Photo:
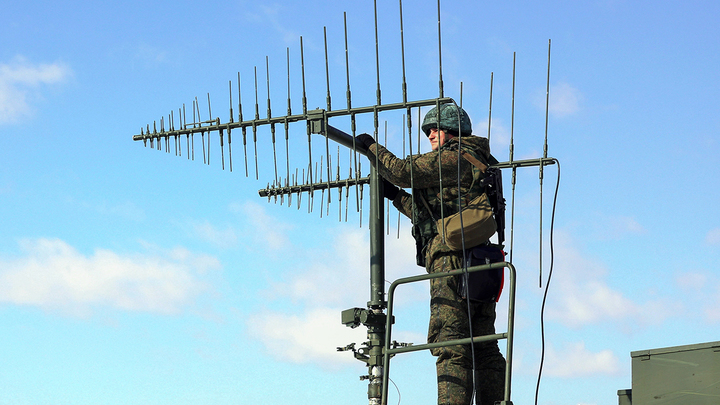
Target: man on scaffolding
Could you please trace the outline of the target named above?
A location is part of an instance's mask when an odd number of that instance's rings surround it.
[[[486,183],[481,180],[486,176],[484,168],[497,161],[491,156],[488,139],[472,135],[471,122],[466,112],[455,104],[445,104],[432,109],[425,115],[421,128],[427,136],[432,148],[431,152],[399,159],[367,134],[358,135],[356,139],[367,147],[369,160],[383,178],[384,196],[392,201],[397,209],[412,220],[417,249],[417,263],[431,273],[445,272],[463,267],[468,256],[478,242],[463,243],[465,250],[456,246],[449,246],[444,234],[438,230],[438,221],[460,211],[486,192]],[[491,405],[504,398],[505,360],[499,350],[497,340],[466,345],[459,345],[432,349],[432,354],[437,357],[438,405],[469,405],[475,392],[476,404]],[[465,282],[461,277],[442,277],[431,280],[431,311],[427,343],[439,342],[470,337],[470,329],[473,336],[494,335],[495,307],[502,281],[494,294],[480,299],[470,299],[471,293],[466,293],[468,283],[472,289],[474,284]],[[488,246],[490,241],[484,238],[479,244]],[[413,188],[412,195],[401,188]],[[462,235],[469,240],[472,235]],[[480,271],[470,275],[488,272]]]

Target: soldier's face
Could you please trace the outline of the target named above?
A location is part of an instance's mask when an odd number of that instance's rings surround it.
[[[428,138],[431,144],[431,148],[434,152],[447,141],[453,138],[453,135],[447,133],[443,130],[439,130],[436,128],[431,128],[429,133]]]

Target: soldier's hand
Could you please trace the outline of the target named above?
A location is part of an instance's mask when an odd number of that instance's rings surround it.
[[[361,144],[365,146],[367,150],[371,145],[375,143],[375,141],[372,136],[366,133],[362,133],[364,134],[357,135],[355,138],[357,144]]]
[[[384,197],[389,199],[390,200],[394,200],[397,196],[399,192],[400,189],[396,186],[387,180],[383,178],[382,177],[383,185],[383,191]]]

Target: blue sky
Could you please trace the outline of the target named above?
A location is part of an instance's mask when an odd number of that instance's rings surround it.
[[[234,134],[233,171],[222,170],[217,139],[213,139],[210,165],[203,165],[199,139],[195,140],[196,161],[147,148],[131,139],[140,129],[199,98],[202,118],[207,119],[207,93],[211,94],[213,117],[228,120],[228,82],[233,80],[233,101],[237,103],[237,74],[241,75],[244,118],[254,116],[256,67],[259,114],[265,117],[269,70],[273,116],[287,110],[287,53],[289,48],[292,113],[303,110],[299,42],[303,36],[308,108],[327,106],[323,26],[327,31],[332,109],[345,108],[345,62],[343,12],[347,15],[352,106],[375,105],[376,74],[373,3],[303,2],[28,2],[5,3],[0,18],[0,209],[0,325],[0,404],[107,404],[366,403],[367,384],[358,380],[366,367],[334,348],[365,340],[363,328],[352,330],[340,325],[340,310],[365,305],[369,292],[367,189],[361,227],[352,191],[348,216],[333,194],[329,212],[320,209],[327,196],[316,194],[310,214],[306,194],[299,209],[266,202],[256,193],[275,178],[269,130],[258,132],[259,180],[255,180],[253,142],[248,140],[248,177],[239,134]],[[544,134],[548,39],[552,40],[549,117],[549,155],[560,159],[562,172],[554,235],[554,271],[545,316],[547,350],[539,403],[544,405],[617,404],[617,390],[631,387],[631,351],[714,341],[720,328],[720,215],[717,210],[720,157],[720,31],[717,27],[720,5],[710,1],[461,2],[448,0],[441,3],[444,95],[460,99],[472,118],[476,134],[486,135],[491,71],[494,77],[491,146],[499,160],[507,160],[510,137],[513,51],[517,54],[514,134],[516,159],[540,157]],[[540,354],[539,222],[540,190],[537,169],[521,169],[516,183],[513,261],[519,273],[513,395],[514,403],[532,403]],[[408,99],[430,99],[438,95],[437,3],[405,1],[403,16]],[[434,359],[426,352],[393,359],[391,403],[435,404]],[[382,103],[402,102],[398,4],[378,5]],[[402,288],[396,312],[397,340],[422,343],[427,329],[428,286]],[[418,273],[408,221],[402,220],[397,238],[397,211],[391,210],[387,251],[387,280]],[[308,165],[305,128],[291,126],[287,153],[281,126],[276,147],[280,172]],[[550,207],[558,169],[549,167],[543,181],[543,276],[548,274]],[[380,117],[391,149],[402,155],[403,117],[389,113]],[[313,163],[327,155],[322,137],[313,137]],[[358,132],[372,131],[372,117],[359,117]],[[341,151],[341,177],[347,177],[348,155]],[[338,117],[333,124],[349,132],[349,122]],[[334,167],[338,164],[336,145],[330,145]],[[507,198],[510,203],[509,175],[505,176]],[[499,314],[498,330],[507,318]]]

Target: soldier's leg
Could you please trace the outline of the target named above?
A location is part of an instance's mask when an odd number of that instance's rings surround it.
[[[431,281],[431,314],[428,338],[428,342],[437,342],[465,338],[469,336],[467,308],[463,301],[456,295],[456,283],[453,277],[435,279]],[[438,404],[447,405],[467,405],[471,403],[473,390],[472,367],[472,358],[469,345],[437,348],[432,350],[432,354],[437,357],[436,363],[438,383]],[[449,270],[456,267],[460,264],[451,256],[438,259],[433,265],[433,271]]]
[[[505,375],[506,363],[504,358],[499,349],[497,341],[485,342],[475,344],[475,361],[476,403],[479,405],[492,405],[497,401],[502,401],[504,397]],[[475,336],[495,334],[495,329],[494,325],[496,316],[494,303],[482,303],[473,305],[473,335]]]

